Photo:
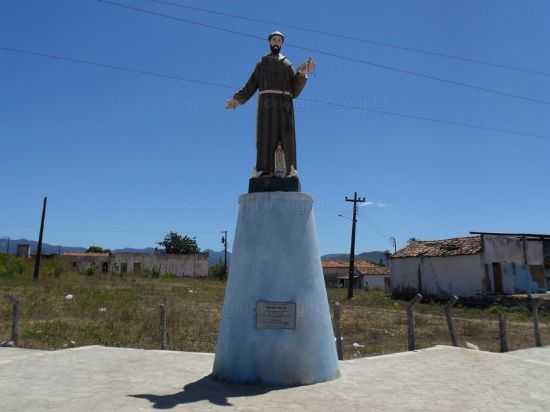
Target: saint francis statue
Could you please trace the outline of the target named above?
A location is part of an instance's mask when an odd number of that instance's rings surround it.
[[[266,177],[297,177],[296,141],[293,99],[298,97],[305,86],[308,76],[315,68],[315,62],[310,58],[298,68],[295,72],[289,59],[280,52],[285,39],[282,33],[277,31],[269,34],[268,39],[271,52],[261,58],[244,87],[226,102],[226,108],[233,109],[249,100],[258,89],[259,97],[257,113],[257,127],[256,138],[257,156],[256,165],[253,171],[253,178]],[[280,170],[283,163],[286,170]]]

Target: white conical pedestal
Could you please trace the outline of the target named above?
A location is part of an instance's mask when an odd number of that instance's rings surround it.
[[[315,228],[311,197],[303,193],[293,192],[263,192],[241,195],[239,202],[239,212],[231,265],[225,296],[222,319],[217,344],[213,375],[220,380],[237,383],[255,383],[282,386],[310,384],[334,379],[339,375],[336,350]]]

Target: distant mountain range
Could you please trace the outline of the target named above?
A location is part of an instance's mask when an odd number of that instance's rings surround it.
[[[372,251],[368,252],[364,252],[359,254],[356,254],[355,259],[358,260],[366,260],[370,261],[374,263],[379,263],[381,262],[385,265],[387,265],[387,260],[385,256],[383,251]],[[204,251],[209,253],[209,266],[214,265],[219,262],[223,262],[224,256],[224,251],[215,251],[208,249]],[[321,256],[321,260],[325,261],[332,260],[349,261],[349,254],[341,253],[336,253],[334,254],[329,254]],[[230,265],[231,259],[231,252],[228,251],[228,262]]]
[[[220,262],[223,263],[224,255],[224,251],[216,251],[209,249],[204,250],[204,252],[209,252],[208,262],[209,266],[212,266]],[[229,252],[228,250],[227,255],[228,264],[230,264],[231,260],[231,255],[232,255],[230,251]]]
[[[57,254],[65,252],[84,252],[88,248],[80,247],[53,245],[43,242],[42,251],[43,254]],[[381,262],[387,264],[383,251],[371,251],[356,254],[356,260],[368,260],[375,263]],[[9,253],[15,254],[17,245],[22,243],[31,245],[31,252],[35,254],[37,247],[37,242],[25,239],[10,239],[9,244]],[[211,267],[219,262],[223,262],[224,256],[224,251],[216,251],[209,249],[203,251],[209,253],[208,263]],[[155,249],[150,247],[141,249],[135,248],[114,249],[113,252],[126,253],[153,253]],[[331,260],[349,260],[349,254],[343,253],[335,253],[321,256],[322,261]],[[0,238],[0,252],[4,253],[7,251],[8,243],[7,238]],[[228,250],[228,264],[230,264],[232,254]]]
[[[31,248],[31,253],[36,253],[38,241],[23,239],[10,239],[8,242],[7,238],[0,238],[0,252],[5,254],[8,250],[8,244],[9,242],[9,253],[16,254],[17,244],[29,244]],[[84,252],[88,249],[84,247],[54,245],[46,243],[43,243],[42,248],[43,255],[58,254],[66,252]],[[208,249],[203,251],[209,253],[209,267],[221,261],[223,262],[224,255],[224,251],[215,251]],[[113,252],[124,253],[153,253],[155,249],[151,247],[146,248],[125,248],[112,250]],[[228,251],[228,262],[231,262],[231,252]]]
[[[371,251],[369,252],[365,252],[355,255],[355,260],[366,260],[370,261],[374,263],[382,263],[387,266],[387,259],[383,251]],[[336,253],[334,254],[327,254],[322,256],[321,258],[323,261],[330,260],[342,260],[344,261],[349,260],[349,254]]]
[[[36,253],[38,241],[23,239],[14,239],[0,238],[0,252],[4,253],[8,252],[15,255],[18,244],[29,244],[31,248],[31,253]],[[42,254],[46,255],[53,254],[57,254],[67,252],[85,252],[88,248],[82,247],[55,245],[43,243],[42,248]],[[112,250],[113,252],[126,253],[153,253],[155,249],[150,247],[148,248],[125,248]],[[8,250],[8,243],[9,245],[9,252]]]
[[[10,239],[8,242],[8,238],[0,238],[0,252],[6,253],[8,245],[9,243],[9,253],[16,254],[17,244],[29,244],[31,248],[31,252],[35,254],[37,247],[37,241],[35,241],[24,239]],[[80,247],[70,247],[43,243],[42,248],[42,254],[57,254],[61,252],[83,252],[88,248]]]

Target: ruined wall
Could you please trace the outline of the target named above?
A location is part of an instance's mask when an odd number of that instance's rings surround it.
[[[155,254],[123,253],[115,253],[110,255],[88,255],[72,256],[64,255],[63,258],[71,263],[71,265],[82,272],[91,271],[97,273],[102,272],[117,273],[155,271],[162,275],[169,273],[179,277],[204,277],[208,276],[208,254],[175,255]]]
[[[361,281],[362,288],[367,288],[367,283],[369,289],[385,289],[385,280],[386,278],[391,279],[391,276],[387,275],[365,275],[367,276],[362,276]]]
[[[399,295],[402,291],[406,294],[418,290],[427,296],[442,297],[453,295],[466,297],[480,295],[482,291],[482,281],[484,273],[481,263],[480,255],[466,255],[462,256],[394,258],[390,260],[390,268],[392,280],[392,293]]]
[[[126,266],[126,271],[131,272],[142,270],[156,271],[161,274],[170,273],[179,277],[187,276],[192,277],[204,277],[208,275],[208,256],[204,254],[176,255],[162,254],[143,254],[121,253],[116,253],[111,256],[112,272],[122,272],[125,264]]]
[[[483,258],[485,263],[502,262],[524,264],[524,257],[523,242],[522,238],[499,236],[484,235],[483,238]],[[532,241],[526,240],[526,256],[528,265],[543,265],[543,241]]]

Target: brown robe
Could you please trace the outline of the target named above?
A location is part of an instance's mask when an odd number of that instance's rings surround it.
[[[281,143],[284,151],[288,175],[291,166],[297,169],[295,128],[293,98],[297,98],[305,86],[307,80],[306,76],[294,72],[290,61],[283,55],[268,54],[259,61],[245,86],[235,94],[234,98],[242,104],[251,98],[256,90],[277,90],[290,92],[292,97],[287,95],[266,93],[259,96],[257,114],[257,135],[256,139],[257,155],[256,170],[261,171],[265,174],[272,174],[274,170],[274,154],[279,142]]]

